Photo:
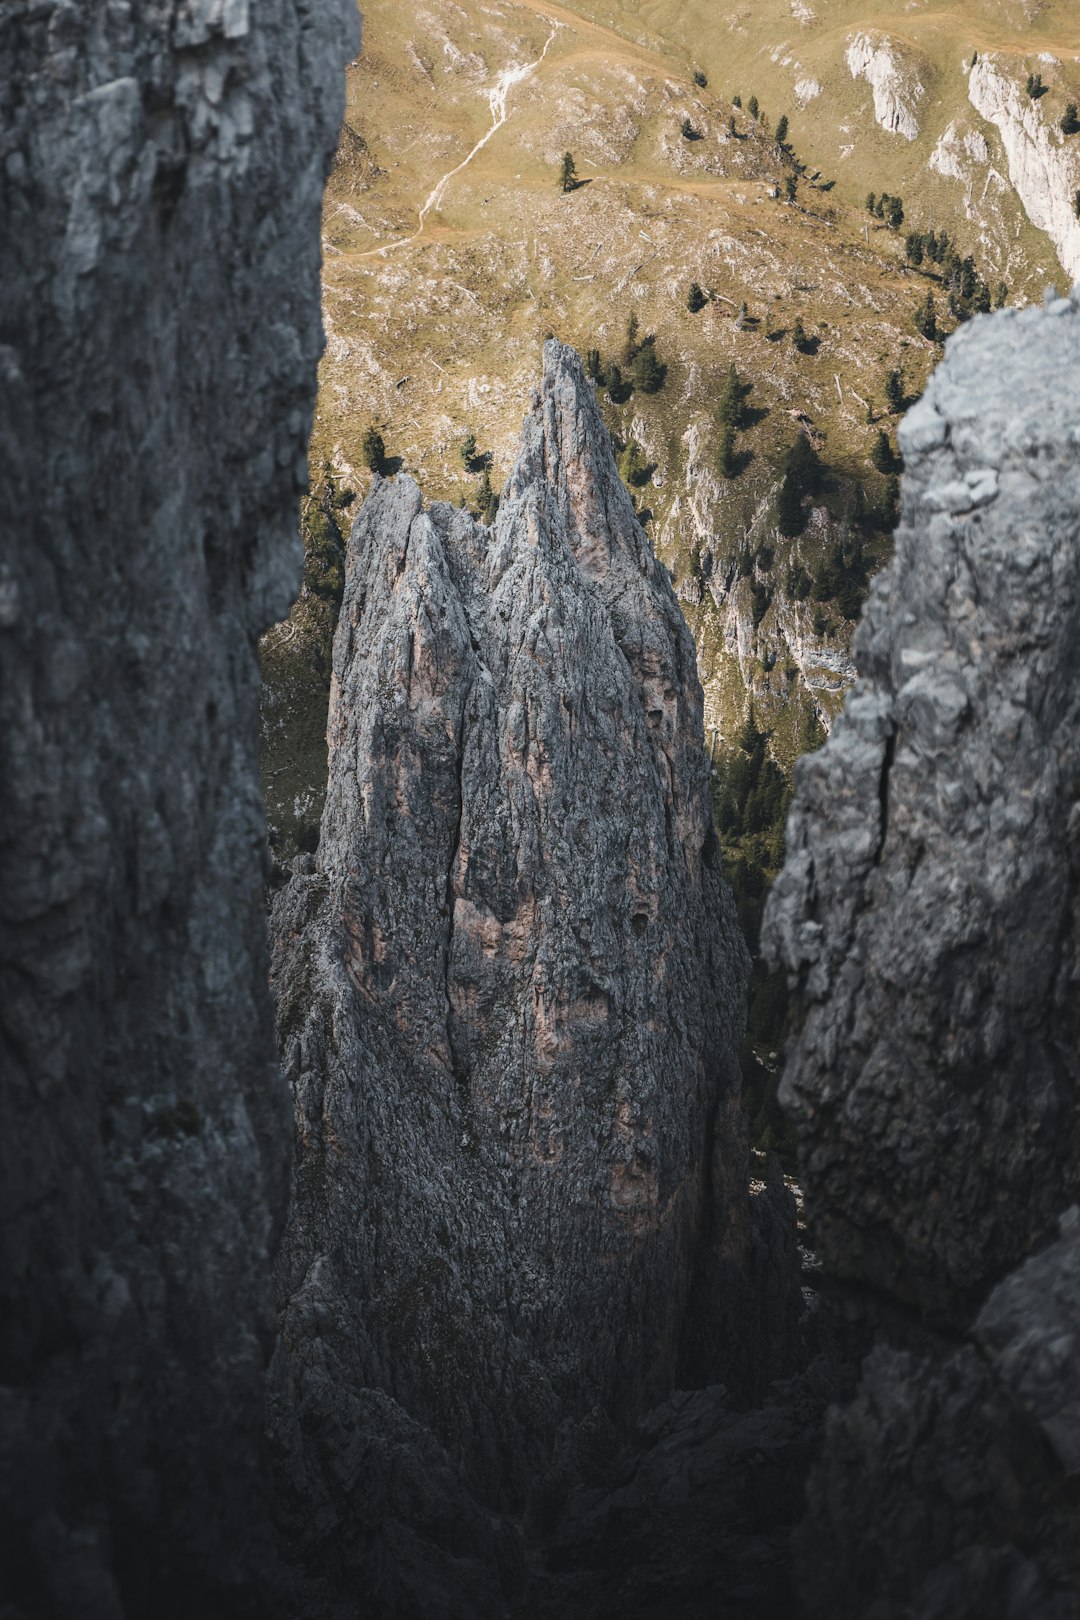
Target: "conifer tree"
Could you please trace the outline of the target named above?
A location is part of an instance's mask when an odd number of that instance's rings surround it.
[[[928,292],[925,303],[919,305],[915,313],[914,322],[916,329],[923,337],[932,342],[936,342],[938,338],[938,328],[936,307],[932,292]]]
[[[736,430],[729,422],[721,425],[717,456],[717,469],[721,476],[728,479],[734,478],[738,471],[738,460],[735,449],[736,439]]]
[[[820,464],[816,454],[806,438],[801,433],[788,451],[777,509],[778,526],[782,534],[792,537],[802,532],[806,522],[804,499],[816,492],[820,479]]]
[[[757,120],[759,112],[759,104],[756,95],[751,95],[747,104],[747,109],[752,119]]]
[[[691,283],[687,296],[687,307],[691,313],[696,313],[706,306],[708,300],[700,285],[696,281]]]
[[[370,424],[363,436],[361,443],[361,455],[365,466],[374,473],[382,473],[386,460],[385,442],[382,435],[375,424]]]
[[[1069,102],[1066,107],[1060,123],[1060,128],[1067,137],[1080,132],[1080,121],[1076,102]]]
[[[895,414],[903,409],[905,397],[902,378],[899,370],[894,369],[889,371],[886,377],[884,389],[886,401],[890,413]]]
[[[578,186],[578,179],[574,159],[570,152],[565,152],[561,161],[559,177],[559,187],[564,194],[572,192]]]
[[[894,457],[890,441],[887,434],[883,429],[879,429],[870,456],[871,462],[876,470],[883,473],[891,473],[894,468]]]
[[[729,367],[720,388],[716,409],[717,422],[722,426],[728,426],[735,430],[741,429],[744,422],[744,401],[746,389],[733,362]]]
[[[665,370],[656,357],[654,344],[650,338],[642,344],[634,358],[632,366],[632,376],[635,388],[645,394],[654,394],[662,387],[665,377]]]
[[[776,128],[775,137],[778,144],[783,147],[787,140],[789,125],[789,121],[786,115],[782,115],[778,121]]]
[[[462,463],[466,471],[472,472],[478,453],[477,441],[474,433],[470,430],[463,440],[460,451]]]
[[[626,323],[622,362],[628,366],[632,364],[639,350],[640,346],[638,339],[640,327],[636,313],[631,312]]]

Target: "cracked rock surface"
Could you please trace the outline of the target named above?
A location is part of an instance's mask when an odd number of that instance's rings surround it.
[[[265,830],[258,788],[256,634],[285,611],[298,578],[297,511],[320,347],[319,230],[321,194],[342,110],[341,67],[356,30],[351,5],[282,0],[80,5],[7,0],[0,17],[0,1073],[0,1479],[5,1617],[229,1616],[272,1612],[253,1567],[268,1562],[260,1467],[264,1371],[274,1336],[270,1259],[288,1192],[289,1104],[274,1052],[263,912]]]
[[[973,321],[950,341],[945,362],[899,432],[907,470],[895,561],[875,582],[856,641],[860,679],[826,748],[799,763],[786,864],[768,905],[765,944],[801,989],[806,1019],[788,1057],[781,1097],[796,1122],[812,1240],[828,1274],[852,1282],[880,1332],[857,1402],[835,1418],[815,1480],[803,1555],[811,1615],[1072,1615],[1080,1594],[1076,1552],[1075,1217],[1063,1222],[1080,1189],[1078,864],[1080,757],[1080,409],[1063,383],[1080,363],[1080,298]]]
[[[434,1437],[484,1510],[446,1505],[424,1521],[439,1557],[470,1559],[491,1535],[482,1515],[522,1501],[549,1461],[556,1432],[586,1421],[626,1424],[679,1381],[749,1357],[741,1293],[753,1245],[737,1067],[747,961],[715,840],[694,648],[669,583],[634,516],[589,384],[573,351],[549,341],[542,387],[525,422],[522,449],[493,528],[448,505],[427,508],[411,479],[377,483],[351,535],[331,694],[329,788],[319,852],[275,899],[272,934],[282,1050],[296,1099],[295,1195],[279,1267],[283,1335],[272,1408],[283,1489],[303,1549],[377,1582],[402,1523],[387,1473],[402,1466],[393,1446],[348,1451],[341,1414],[377,1398]]]

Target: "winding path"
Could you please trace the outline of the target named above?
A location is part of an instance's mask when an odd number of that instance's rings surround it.
[[[411,236],[355,256],[362,259],[382,256],[411,245],[424,234],[428,214],[440,208],[450,182],[467,168],[507,120],[508,112],[507,104],[510,91],[530,76],[541,66],[563,23],[555,21],[550,35],[542,53],[534,62],[505,69],[488,94],[493,123],[462,162],[442,177],[419,210],[418,228]]]

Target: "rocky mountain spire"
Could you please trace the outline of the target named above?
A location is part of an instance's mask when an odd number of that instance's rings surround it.
[[[693,641],[618,475],[592,389],[574,352],[553,341],[496,523],[489,529],[458,508],[425,505],[410,478],[376,483],[351,536],[331,695],[329,788],[318,856],[275,899],[272,930],[282,1049],[297,1103],[295,1195],[279,1268],[284,1346],[279,1372],[279,1441],[295,1491],[326,1502],[320,1537],[337,1531],[342,1499],[372,1493],[358,1453],[343,1457],[340,1414],[387,1398],[434,1435],[489,1503],[523,1497],[550,1455],[555,1430],[595,1412],[627,1419],[680,1378],[720,1368],[743,1329],[735,1299],[747,1252],[747,1181],[736,1053],[743,1025],[747,960],[715,837]]]

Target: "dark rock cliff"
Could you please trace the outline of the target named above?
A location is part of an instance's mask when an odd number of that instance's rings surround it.
[[[358,1528],[398,1509],[355,1429],[428,1430],[489,1509],[520,1504],[579,1425],[613,1433],[679,1381],[767,1366],[745,1299],[753,1243],[736,1053],[743,1022],[746,961],[714,831],[693,645],[668,581],[635,519],[589,384],[573,351],[548,343],[544,378],[494,527],[446,505],[427,509],[411,480],[377,484],[351,535],[331,694],[329,788],[319,852],[275,899],[272,933],[283,1057],[297,1097],[295,1195],[279,1265],[283,1338],[273,1405],[284,1480],[301,1543],[321,1560],[356,1558]]]
[[[265,1557],[259,1459],[264,1373],[274,1334],[269,1261],[285,1207],[289,1152],[288,1099],[274,1053],[263,922],[264,822],[258,793],[255,635],[286,610],[299,572],[296,520],[319,354],[319,212],[342,109],[341,68],[356,31],[348,0],[198,0],[90,5],[9,1],[0,10],[0,1062],[0,1404],[4,1613],[13,1616],[233,1616],[267,1610],[252,1594],[251,1562]]]
[[[907,470],[895,561],[875,584],[855,646],[861,678],[827,747],[799,765],[786,864],[769,904],[766,938],[801,990],[807,1015],[788,1062],[781,1096],[796,1121],[813,1238],[828,1273],[847,1284],[878,1338],[853,1405],[833,1414],[802,1540],[802,1585],[809,1614],[824,1616],[1071,1616],[1080,1611],[1077,1488],[1080,1422],[1077,1198],[1080,1194],[1080,920],[1078,916],[1080,705],[1075,662],[1080,641],[1080,409],[1063,384],[1080,362],[1080,297],[977,321],[950,342],[945,363],[900,431]]]

